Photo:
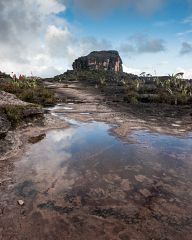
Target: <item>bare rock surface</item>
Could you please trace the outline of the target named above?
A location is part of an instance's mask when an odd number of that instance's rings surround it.
[[[17,154],[17,151],[20,146],[21,145],[15,129],[17,124],[15,126],[14,124],[6,112],[6,107],[9,106],[8,110],[11,112],[13,118],[17,111],[21,118],[21,122],[19,126],[23,127],[23,122],[27,121],[32,121],[38,117],[40,120],[39,116],[43,116],[43,110],[39,107],[35,106],[32,104],[22,101],[19,99],[13,94],[8,93],[3,91],[0,91],[0,162],[2,157],[4,160],[7,156],[11,155],[15,155],[15,151]]]
[[[19,107],[17,106],[25,107],[27,107],[23,109],[23,116],[26,117],[32,116],[34,115],[38,115],[43,113],[41,108],[39,108],[30,103],[25,102],[19,99],[13,94],[4,91],[0,91],[0,107],[2,107],[8,105],[14,106]],[[3,125],[3,119],[5,119],[5,115],[2,115],[1,111],[0,113],[0,119],[2,119],[1,121]],[[5,120],[4,121],[6,124]]]
[[[188,144],[184,137],[191,129],[191,117],[186,115],[179,118],[173,117],[163,118],[158,114],[149,116],[144,114],[136,115],[137,106],[123,108],[118,105],[108,105],[103,95],[94,94],[78,84],[65,87],[59,83],[55,90],[60,96],[67,97],[67,101],[47,110],[45,117],[46,122],[44,126],[29,126],[20,130],[19,134],[24,145],[31,140],[40,143],[26,146],[24,155],[7,161],[0,161],[0,239],[56,239],[85,240],[94,239],[101,240],[105,239],[122,240],[182,240],[180,239],[191,240],[192,231],[191,176],[191,159],[190,136],[187,137]],[[113,129],[109,129],[107,134],[97,135],[99,128],[95,128],[94,121],[103,122],[109,122]],[[64,130],[49,131],[45,137],[44,132],[51,128],[64,128],[68,122],[71,126]],[[173,147],[166,143],[167,137],[173,139]],[[124,141],[119,142],[117,137],[129,140],[128,144]],[[23,207],[17,204],[20,198],[24,203]],[[170,135],[165,138],[164,133]],[[82,126],[77,127],[80,121]],[[132,133],[135,128],[139,130]],[[89,135],[93,131],[95,135]],[[154,145],[150,145],[151,139]]]
[[[29,103],[27,103],[23,101],[22,101],[15,96],[14,94],[8,93],[4,91],[0,91],[0,106],[6,105],[10,105],[23,106],[29,105]]]
[[[183,106],[179,108],[174,108],[174,106],[163,105],[159,106],[153,105],[152,104],[148,105],[137,104],[133,105],[122,105],[122,103],[113,103],[112,101],[108,101],[104,94],[100,94],[94,89],[89,89],[80,83],[72,83],[65,87],[64,84],[59,84],[59,83],[55,85],[55,90],[60,99],[63,96],[67,97],[67,102],[73,102],[72,109],[55,108],[54,111],[58,113],[63,111],[71,117],[81,121],[102,121],[117,125],[117,127],[112,130],[115,134],[124,139],[127,139],[128,134],[133,130],[142,128],[151,131],[159,133],[179,135],[186,135],[192,129],[191,116],[190,117],[191,108],[187,109]],[[135,141],[135,139],[130,139],[128,140]],[[52,84],[47,82],[47,85]]]

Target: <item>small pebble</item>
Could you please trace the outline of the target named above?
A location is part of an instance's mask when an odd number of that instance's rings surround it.
[[[24,205],[24,201],[23,200],[19,200],[17,201],[20,206],[23,206]]]

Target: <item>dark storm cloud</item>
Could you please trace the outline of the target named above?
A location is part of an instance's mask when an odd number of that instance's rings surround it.
[[[132,7],[135,8],[141,12],[150,12],[155,10],[159,8],[165,1],[166,0],[96,0],[98,1],[92,0],[73,0],[73,6],[76,8],[89,13],[90,14],[102,14],[106,12],[110,11],[116,8]]]
[[[188,42],[184,42],[183,41],[182,46],[180,53],[182,55],[184,55],[192,53],[192,44]]]
[[[83,50],[84,55],[85,54],[87,54],[91,51],[100,50],[110,50],[114,47],[112,47],[112,43],[108,40],[107,39],[103,39],[99,40],[93,37],[88,37],[81,39],[79,44]]]
[[[148,38],[150,37],[143,35],[145,34],[136,34],[132,36],[127,40],[129,42],[125,42],[120,45],[120,51],[125,54],[130,54],[151,53],[158,53],[166,50],[164,40],[156,38]]]
[[[147,39],[142,42],[138,44],[138,52],[141,53],[155,53],[165,51],[164,41],[161,39]]]

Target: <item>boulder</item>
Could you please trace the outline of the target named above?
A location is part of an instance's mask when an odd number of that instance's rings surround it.
[[[13,94],[3,91],[0,91],[0,107],[5,105],[9,105],[24,106],[29,105],[29,104],[19,99]]]
[[[123,72],[122,62],[121,57],[120,57],[118,52],[116,51],[111,51],[113,50],[109,51],[95,51],[90,53],[89,55],[81,57],[75,60],[73,64],[73,69],[77,71],[86,70],[102,70],[116,72]]]
[[[43,110],[39,107],[33,107],[29,105],[30,106],[24,109],[23,110],[23,117],[27,118],[30,117],[36,116],[43,115]]]
[[[26,119],[36,117],[43,116],[43,110],[39,107],[29,103],[23,101],[19,99],[13,94],[8,93],[3,91],[0,91],[0,138],[4,138],[7,134],[10,129],[10,128],[14,126],[14,124],[13,122],[17,117],[13,117],[16,116],[17,114],[19,118]],[[11,118],[13,118],[13,121],[8,116],[6,113],[5,109],[6,109],[8,108],[12,115]]]

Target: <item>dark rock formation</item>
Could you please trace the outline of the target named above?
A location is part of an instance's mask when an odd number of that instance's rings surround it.
[[[23,109],[23,117],[27,118],[35,116],[42,116],[43,114],[43,110],[39,107],[33,107],[29,105],[28,104],[27,108]]]
[[[10,78],[12,77],[8,74],[4,73],[0,71],[0,79],[9,78]]]
[[[7,133],[11,127],[11,123],[10,122],[7,118],[5,114],[4,115],[3,111],[0,110],[0,138],[5,137]]]
[[[73,64],[73,69],[78,71],[81,70],[101,70],[119,72],[123,72],[122,63],[122,61],[117,51],[93,51],[95,52],[91,52],[89,55],[82,57],[81,57],[75,60]]]

